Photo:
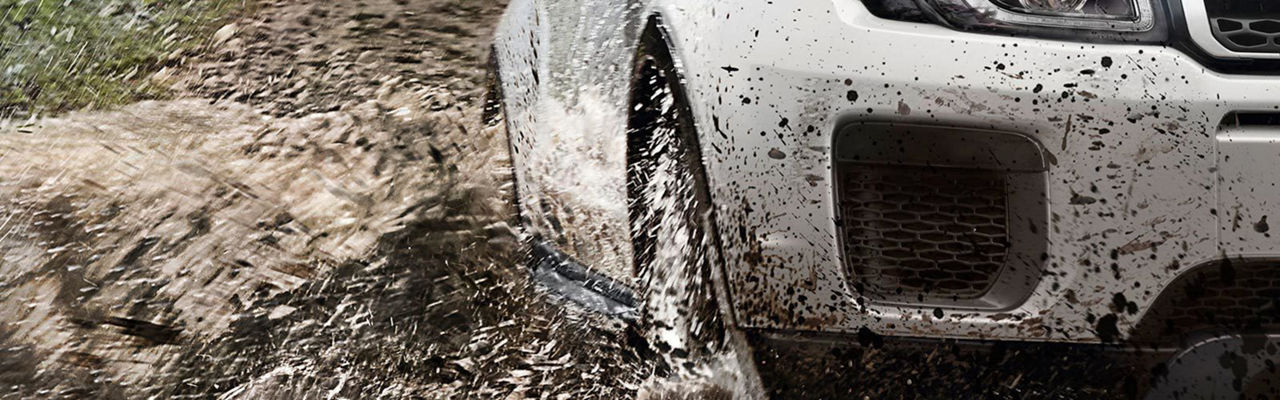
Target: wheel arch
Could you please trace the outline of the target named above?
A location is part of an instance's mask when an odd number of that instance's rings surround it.
[[[697,115],[693,113],[688,91],[688,79],[683,60],[675,50],[676,46],[672,32],[662,12],[658,11],[651,11],[645,18],[645,24],[637,37],[635,53],[636,57],[640,56],[641,47],[646,45],[646,39],[652,38],[657,40],[653,43],[660,47],[655,51],[661,54],[671,64],[679,83],[677,90],[677,99],[683,100],[684,106],[690,108],[690,115],[697,126]],[[628,83],[628,96],[634,95],[636,88],[636,75],[637,60],[633,59],[631,64],[630,79]],[[628,152],[632,150],[630,145],[634,139],[642,139],[634,136],[638,133],[628,128],[627,132]],[[696,130],[700,136],[702,130]],[[631,162],[630,153],[627,161]]]
[[[721,311],[730,324],[737,325],[739,320],[733,301],[733,286],[727,280],[727,260],[724,255],[725,245],[724,237],[727,233],[721,226],[717,216],[719,208],[715,193],[714,182],[708,162],[706,127],[696,110],[692,83],[682,57],[675,31],[661,11],[654,11],[647,14],[644,25],[638,37],[636,48],[637,59],[632,62],[631,80],[628,87],[628,96],[635,95],[639,58],[643,46],[650,44],[658,47],[654,51],[662,56],[670,65],[678,84],[673,88],[675,100],[688,116],[693,126],[693,144],[698,155],[698,167],[704,177],[710,208],[713,241],[719,249],[719,260],[712,277]],[[635,144],[648,142],[647,132],[631,129],[629,121],[627,132],[627,172],[628,202],[632,203],[632,165],[641,160],[639,154],[632,154],[636,149]],[[633,257],[633,270],[638,262],[639,257]],[[633,247],[633,256],[640,253]],[[635,205],[628,204],[629,210]]]

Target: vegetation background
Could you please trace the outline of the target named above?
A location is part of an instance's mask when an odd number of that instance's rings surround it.
[[[179,61],[185,52],[209,39],[211,33],[236,14],[248,12],[251,6],[246,0],[0,0],[0,119],[22,118],[77,109],[106,107],[147,99],[163,98],[167,92],[162,79],[154,79],[155,73]]]

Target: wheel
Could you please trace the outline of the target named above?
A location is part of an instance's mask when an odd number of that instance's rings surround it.
[[[643,35],[634,64],[628,122],[628,192],[635,274],[641,288],[642,306],[640,323],[647,339],[659,356],[659,375],[666,375],[668,382],[678,382],[690,397],[704,398],[751,397],[748,392],[758,392],[758,380],[743,336],[728,318],[726,291],[721,278],[723,262],[715,229],[714,214],[694,122],[675,67],[660,30],[655,27]],[[689,384],[695,385],[695,395],[687,392]]]

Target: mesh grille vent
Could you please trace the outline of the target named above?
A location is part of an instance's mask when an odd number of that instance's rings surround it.
[[[1261,53],[1280,53],[1280,16],[1268,18],[1251,18],[1211,17],[1211,24],[1215,37],[1226,47],[1235,51]]]
[[[1006,262],[1008,247],[1006,174],[998,171],[972,169],[842,163],[840,183],[845,253],[853,276],[866,292],[893,297],[908,297],[922,299],[962,300],[979,298],[992,288]]]

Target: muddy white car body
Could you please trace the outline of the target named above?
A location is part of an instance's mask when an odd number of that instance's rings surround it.
[[[525,227],[543,242],[601,274],[628,285],[632,261],[626,196],[627,97],[636,37],[651,24],[659,24],[680,69],[696,124],[725,255],[725,277],[737,326],[762,331],[852,333],[865,330],[889,336],[1088,343],[1131,339],[1161,301],[1176,303],[1178,280],[1206,271],[1242,299],[1278,287],[1256,263],[1280,258],[1280,240],[1267,224],[1280,220],[1280,124],[1280,78],[1270,74],[1280,51],[1236,51],[1215,39],[1202,0],[1156,1],[1146,32],[1159,31],[1164,37],[1110,40],[1055,34],[1014,36],[878,17],[860,0],[734,1],[514,0],[499,28],[495,48]],[[937,270],[944,261],[960,261],[947,279],[961,280],[942,290],[931,271],[889,271],[905,258]],[[907,227],[907,222],[956,221],[985,211],[996,217],[955,226]],[[883,189],[902,171],[911,171],[902,182],[939,182],[930,187]],[[989,196],[970,208],[941,210],[939,204],[964,204],[969,194]],[[923,199],[920,190],[959,191],[952,199]],[[888,235],[914,235],[894,244],[883,244]],[[937,206],[932,210],[905,209],[910,204]],[[889,287],[912,278],[907,291]],[[983,260],[961,260],[968,254],[991,256]]]

